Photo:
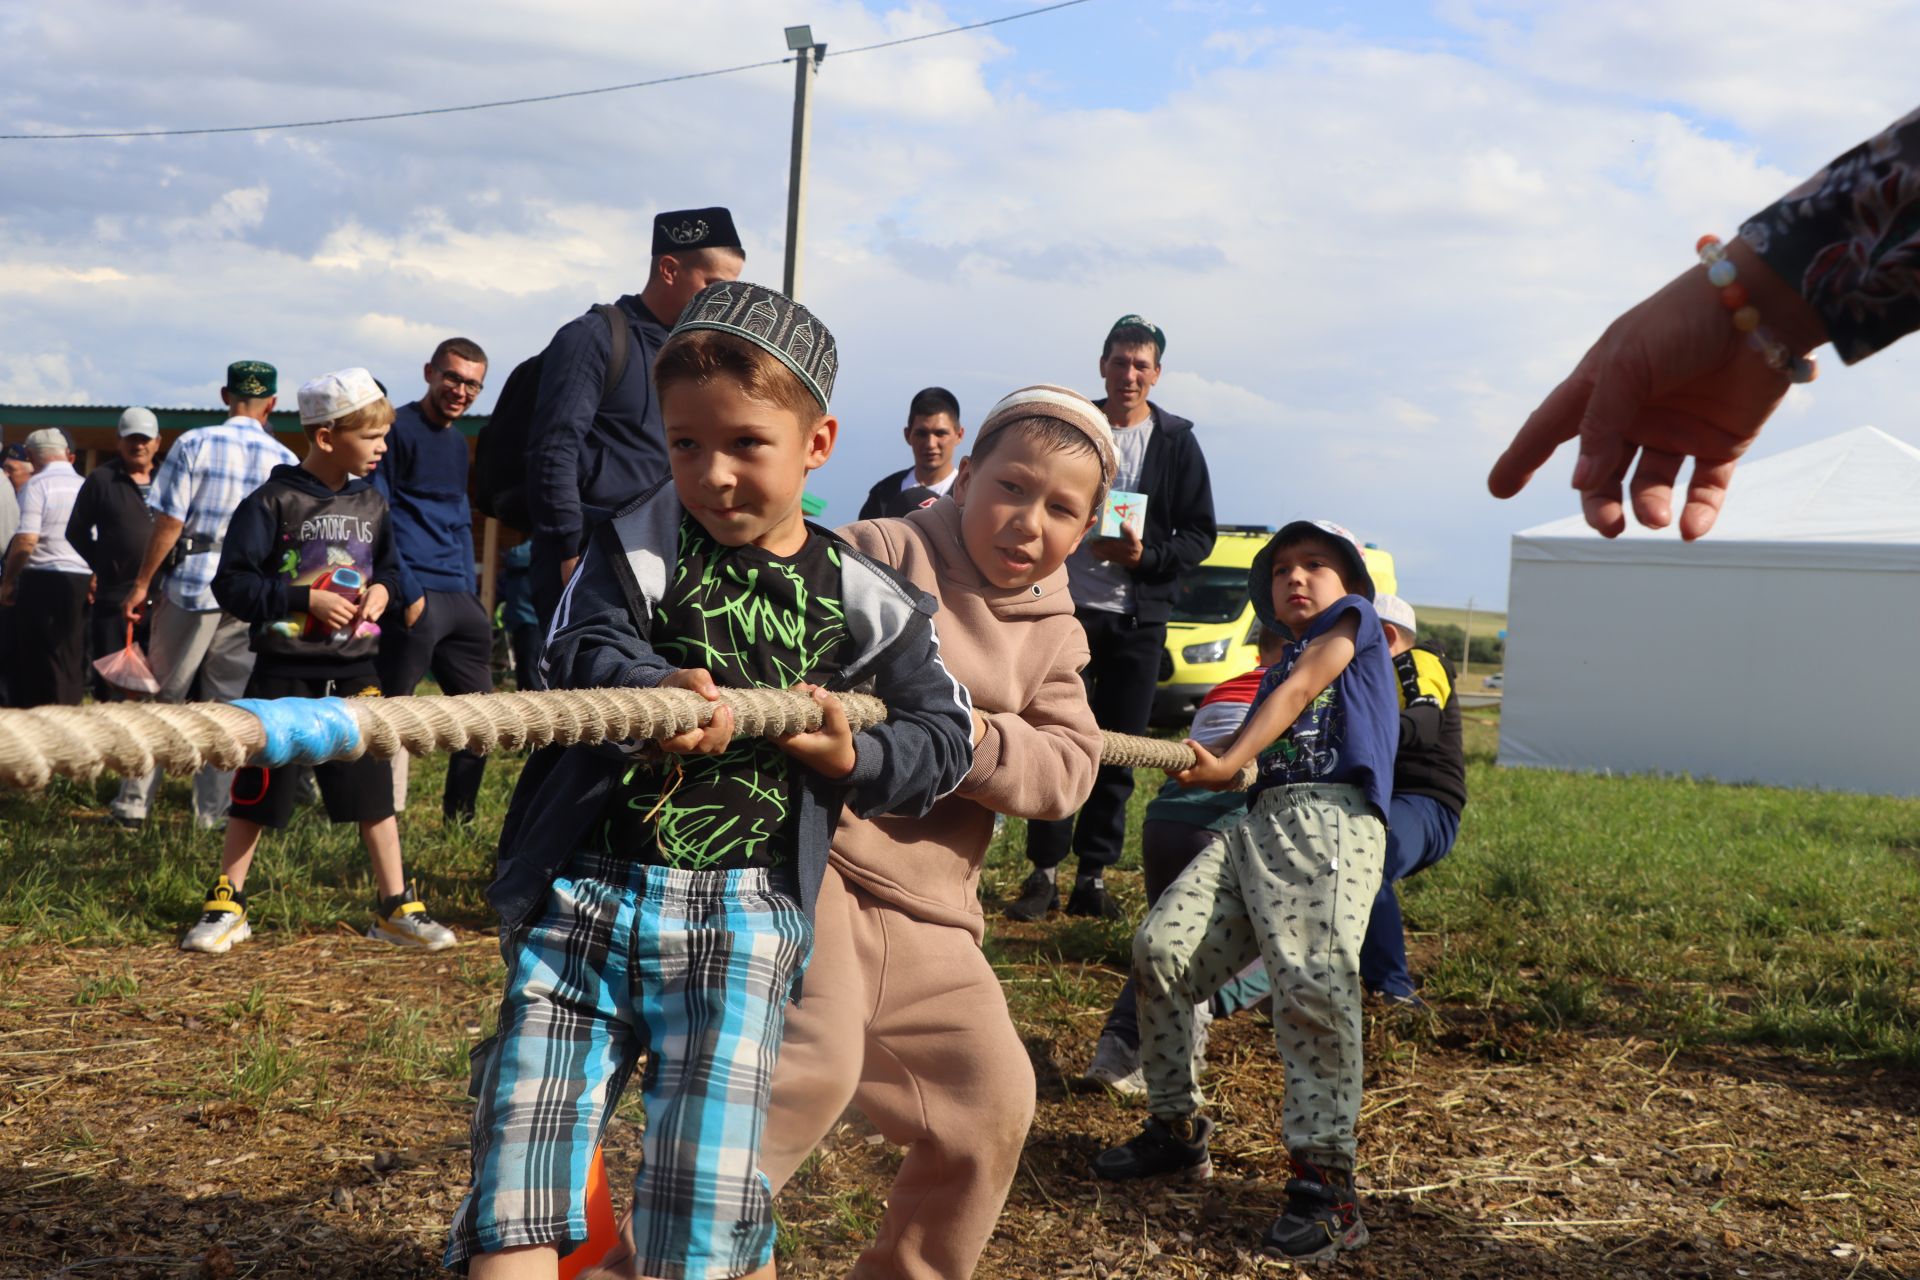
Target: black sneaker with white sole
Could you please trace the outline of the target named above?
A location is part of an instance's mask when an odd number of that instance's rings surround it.
[[[1121,1181],[1172,1176],[1198,1180],[1210,1178],[1212,1173],[1208,1143],[1215,1126],[1206,1116],[1195,1114],[1169,1119],[1151,1115],[1140,1134],[1124,1143],[1102,1152],[1092,1161],[1092,1171],[1106,1180]]]
[[[1064,913],[1070,916],[1109,919],[1117,919],[1123,915],[1122,908],[1107,892],[1102,884],[1091,881],[1077,881],[1069,897]]]
[[[1285,1210],[1264,1232],[1263,1247],[1296,1262],[1327,1261],[1342,1252],[1357,1249],[1369,1242],[1369,1233],[1361,1218],[1351,1175],[1296,1159],[1292,1161],[1294,1176],[1286,1185],[1287,1202]]]

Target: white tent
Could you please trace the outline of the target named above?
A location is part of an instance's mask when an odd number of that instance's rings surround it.
[[[1920,451],[1869,426],[1740,466],[1715,530],[1697,543],[1634,525],[1616,541],[1600,538],[1577,516],[1521,532],[1513,537],[1500,764],[1573,770],[1681,773],[1718,779],[1904,795],[1920,794],[1920,692],[1910,680],[1920,642]]]

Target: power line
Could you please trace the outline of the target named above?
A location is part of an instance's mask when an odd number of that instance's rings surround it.
[[[958,33],[989,27],[1083,4],[1089,0],[1061,0],[1058,2],[992,19],[920,35],[905,37],[839,51],[834,56],[839,58],[859,53],[889,48]]]
[[[194,136],[305,129],[470,112],[601,95],[727,75],[791,63],[795,59],[790,56],[727,67],[594,88],[452,106],[363,115],[251,125],[52,134],[0,134],[0,142],[96,140]],[[994,26],[1084,4],[1090,0],[1065,0],[988,20],[838,51],[837,57],[884,49]]]

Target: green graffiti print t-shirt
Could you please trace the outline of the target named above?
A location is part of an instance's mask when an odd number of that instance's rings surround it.
[[[689,515],[680,523],[677,574],[657,607],[650,640],[656,652],[680,668],[706,668],[721,688],[788,687],[798,682],[823,683],[847,662],[849,638],[842,611],[840,553],[833,541],[814,533],[794,556],[779,557],[757,547],[722,547]],[[662,763],[634,763],[616,785],[601,829],[606,853],[692,871],[780,867],[790,862],[795,838],[795,763],[769,739],[739,739],[722,755],[669,757]]]

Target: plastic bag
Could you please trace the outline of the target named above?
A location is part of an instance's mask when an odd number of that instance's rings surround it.
[[[157,694],[160,687],[141,648],[134,639],[134,626],[128,623],[126,648],[95,660],[93,666],[107,684],[128,694],[147,695]]]

